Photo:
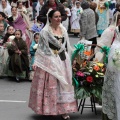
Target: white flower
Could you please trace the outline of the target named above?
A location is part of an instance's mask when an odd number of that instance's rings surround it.
[[[35,44],[33,47],[33,49],[37,49],[38,45],[39,44]]]
[[[10,41],[14,40],[15,36],[13,35],[8,38]]]
[[[9,48],[12,46],[13,42],[12,41],[14,40],[15,36],[13,35],[9,37],[7,42],[5,44],[6,47]]]

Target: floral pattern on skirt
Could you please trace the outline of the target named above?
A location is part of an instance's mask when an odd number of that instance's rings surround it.
[[[59,103],[57,102],[58,96],[57,98],[58,92],[59,81],[52,75],[45,71],[40,68],[36,68],[38,69],[36,71],[33,79],[30,93],[29,106],[34,112],[35,110],[35,113],[43,115],[55,115],[69,113],[73,112],[77,112],[77,104],[76,99],[74,102],[70,103]]]

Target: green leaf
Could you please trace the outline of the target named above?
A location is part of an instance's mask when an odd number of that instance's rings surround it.
[[[96,86],[94,87],[93,88],[91,92],[92,94],[100,100],[102,100],[102,87]]]
[[[77,99],[83,99],[89,97],[90,97],[90,92],[86,89],[82,87],[78,89],[75,91],[76,100]]]

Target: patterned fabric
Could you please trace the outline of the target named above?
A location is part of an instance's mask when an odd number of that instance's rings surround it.
[[[108,10],[104,10],[101,14],[100,11],[97,12],[99,16],[99,20],[97,26],[97,30],[105,30],[108,26],[109,22],[107,16],[107,14]]]
[[[35,58],[34,65],[35,65],[41,68],[54,76],[59,80],[61,84],[64,89],[64,91],[70,88],[71,88],[72,84],[72,70],[70,56],[72,52],[72,49],[70,45],[68,35],[66,30],[61,24],[60,26],[62,31],[62,35],[55,35],[52,31],[52,29],[49,25],[48,27],[44,27],[40,34],[40,39],[39,41],[37,50],[35,54]],[[65,62],[68,70],[67,74],[69,74],[68,78],[66,80],[66,74],[63,66],[61,65],[63,64],[59,56],[59,53],[63,52],[61,51],[65,51],[66,59],[67,62]],[[54,54],[54,51],[49,47],[49,43],[54,45],[54,46],[58,48],[58,54],[57,54]],[[62,43],[54,36],[63,37],[64,37],[64,43],[60,44]],[[67,43],[67,53],[65,47]],[[46,31],[45,29],[46,28]]]
[[[58,101],[61,101],[60,86],[60,84],[58,80],[52,75],[39,68],[37,68],[37,69],[34,76],[32,83],[31,91],[30,92],[29,107],[38,114],[45,115],[55,115],[69,113],[73,112],[77,112],[77,102],[75,101],[68,103],[69,102],[65,102],[63,103]],[[66,95],[70,93],[65,93],[63,96],[68,96]],[[71,97],[70,98],[71,100]]]
[[[111,49],[109,55],[107,69],[104,80],[103,88],[102,101],[102,105],[103,113],[107,115],[109,119],[114,120],[120,120],[120,62],[118,57],[118,61],[117,65],[115,65],[114,61],[116,53],[116,51],[120,51],[120,34],[117,28],[116,27],[115,33],[116,31],[116,38],[113,43],[111,47]],[[117,55],[119,55],[118,53]]]
[[[33,46],[37,43],[33,40],[30,46],[30,53],[31,57],[30,64],[30,70],[32,70],[32,66],[34,62],[35,55],[36,49],[33,48]]]
[[[17,16],[14,17],[18,17],[12,22],[10,22],[8,23],[16,29],[20,29],[21,30],[23,35],[22,36],[23,40],[27,42],[26,43],[29,50],[29,48],[31,43],[27,29],[27,25],[25,21],[26,19],[25,15],[23,14],[25,16],[21,16],[19,13]],[[29,51],[28,50],[28,52],[29,52]]]
[[[81,14],[83,11],[81,7],[80,8],[74,7],[73,7],[71,11],[71,15],[72,14],[70,19],[71,27],[71,32],[75,33],[79,33],[80,31],[80,26],[79,21],[81,17]]]
[[[6,74],[6,64],[8,57],[8,53],[7,49],[3,48],[5,47],[0,46],[0,76],[5,76]]]
[[[95,15],[94,11],[89,8],[87,9],[85,9],[81,15],[80,26],[81,32],[81,36],[85,37],[86,40],[96,37],[97,37],[97,34],[95,22]]]
[[[115,94],[114,89],[114,84],[115,72],[110,72],[112,71],[107,70],[105,77],[105,81],[103,86],[103,90],[102,97],[103,98],[102,101],[103,109],[103,113],[107,114],[108,118],[111,119],[116,120],[115,117],[116,109],[115,105],[115,101],[114,94]]]

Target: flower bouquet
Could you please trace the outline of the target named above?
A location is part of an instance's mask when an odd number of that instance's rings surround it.
[[[76,49],[72,55],[72,61],[73,77],[73,83],[75,90],[75,95],[76,99],[81,99],[89,97],[92,95],[93,95],[100,100],[101,100],[102,91],[102,87],[104,79],[104,75],[106,68],[106,63],[102,63],[95,61],[90,61],[90,59],[84,59],[83,56],[81,60],[80,57],[81,59],[80,54],[82,51],[83,53],[91,58],[91,52],[89,51],[85,51],[84,46],[86,46],[82,44],[78,44],[76,45],[75,46]],[[106,52],[105,47],[104,48],[100,48],[105,52]]]
[[[9,37],[7,41],[4,45],[4,47],[6,47],[8,49],[14,50],[18,49],[14,41],[13,41],[15,37],[14,35],[13,35]]]

